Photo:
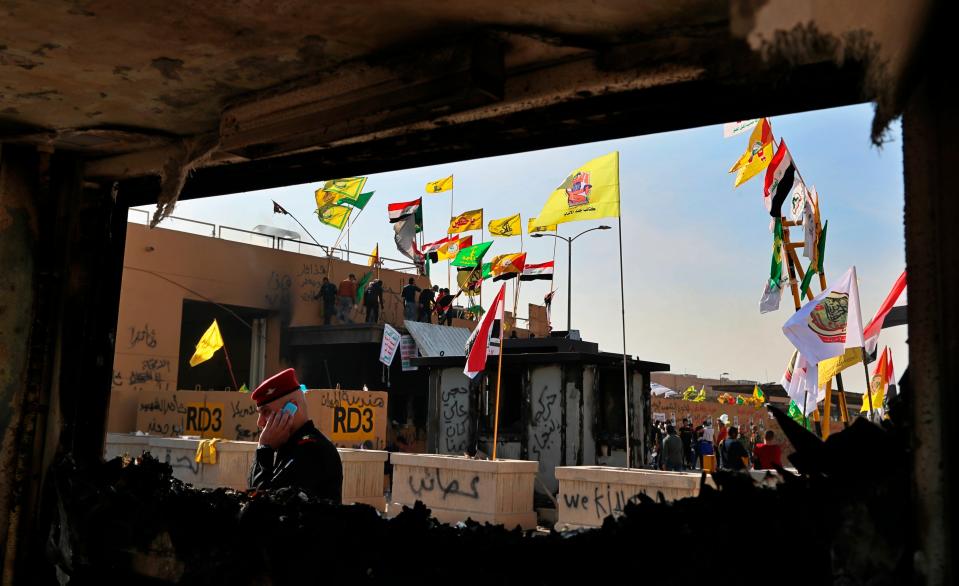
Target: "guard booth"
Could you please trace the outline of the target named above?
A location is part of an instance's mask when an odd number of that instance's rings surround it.
[[[597,343],[561,338],[507,339],[502,365],[497,458],[539,461],[537,492],[556,494],[558,487],[554,472],[556,466],[593,465],[626,466],[626,445],[622,355],[599,351]],[[494,413],[498,357],[490,357],[485,372],[471,380],[463,374],[465,355],[461,349],[459,354],[418,358],[412,362],[427,370],[429,378],[428,437],[427,448],[430,453],[460,455],[477,451],[488,456],[492,454]],[[650,408],[650,372],[670,370],[668,364],[643,361],[630,357],[627,363],[630,423],[631,466],[642,466],[646,447]]]

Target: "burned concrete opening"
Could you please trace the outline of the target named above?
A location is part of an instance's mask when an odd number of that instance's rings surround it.
[[[817,488],[827,487],[822,519],[841,519],[853,512],[890,502],[864,499],[864,491],[888,486],[870,473],[887,472],[911,479],[910,492],[886,491],[901,503],[886,520],[911,539],[886,561],[907,560],[893,572],[872,553],[853,559],[854,547],[818,548],[809,556],[818,560],[792,574],[806,583],[882,575],[902,582],[953,583],[954,508],[948,498],[954,485],[955,451],[947,449],[944,420],[956,411],[948,383],[958,328],[949,292],[955,289],[955,232],[948,227],[956,202],[948,197],[955,157],[955,101],[940,72],[949,71],[946,2],[856,2],[841,11],[818,2],[687,3],[666,9],[646,3],[518,7],[509,2],[477,10],[475,3],[450,2],[427,10],[393,3],[383,11],[295,2],[268,16],[255,7],[209,7],[225,18],[183,19],[175,10],[141,7],[136,15],[95,4],[54,10],[42,4],[11,7],[0,56],[7,86],[0,115],[0,245],[12,285],[0,291],[1,405],[5,427],[0,494],[4,575],[38,583],[54,581],[43,543],[55,509],[51,462],[65,453],[84,463],[100,461],[112,389],[144,365],[119,351],[129,324],[117,320],[124,243],[126,207],[159,201],[167,214],[176,200],[534,149],[875,100],[875,137],[897,116],[904,114],[906,252],[910,278],[910,369],[915,397],[899,427],[910,433],[908,463],[872,462],[830,443],[827,460],[857,463],[843,472],[828,468],[800,491],[742,493],[733,507],[735,489],[651,511],[638,525],[669,526],[680,508],[691,518],[714,518],[715,507],[781,509]],[[331,110],[351,121],[350,101],[386,73],[403,73],[416,39],[454,40],[492,33],[506,45],[464,43],[437,64],[448,68],[433,80],[458,79],[438,109],[421,118],[364,108],[355,132],[284,132],[275,117],[262,129],[223,124],[224,105],[256,121],[258,100],[281,96],[261,111],[275,113],[291,102],[285,91],[314,87],[318,110],[300,109],[300,119],[329,119]],[[252,556],[261,565],[211,564],[198,572],[164,574],[161,579],[210,582],[241,566],[248,577],[290,579],[286,559]],[[142,544],[160,552],[200,550],[178,521],[171,528],[145,522]],[[805,543],[854,543],[874,553],[862,533],[840,535],[819,521],[801,536]],[[615,533],[621,540],[596,555],[659,551],[636,534]],[[356,27],[333,26],[321,36],[305,28],[342,18],[368,26],[370,43],[356,44]],[[59,571],[80,579],[98,574],[78,558],[58,560]],[[125,484],[120,475],[152,470],[100,470],[87,486]],[[555,549],[538,549],[528,557],[574,559],[583,553],[557,543]],[[467,73],[473,69],[495,77],[498,51],[503,57],[503,90]],[[567,378],[564,392],[567,405],[581,401],[586,384]],[[86,544],[127,547],[122,529]],[[801,534],[773,525],[768,539],[783,544]],[[178,343],[167,324],[151,324],[164,344]],[[596,448],[588,436],[563,452],[564,456]],[[228,151],[214,148],[220,136],[241,139]],[[368,57],[390,52],[401,58],[398,66]],[[173,508],[154,516],[175,519],[192,507]],[[864,444],[888,446],[876,436],[859,435]],[[235,298],[230,305],[261,308],[260,303]],[[103,30],[127,30],[139,43]],[[136,580],[146,569],[116,573]],[[875,519],[863,513],[847,529]],[[266,362],[287,356],[282,344]],[[369,61],[371,73],[349,79]],[[569,420],[565,431],[575,436],[577,421]],[[295,494],[279,506],[297,507]],[[477,89],[491,102],[476,104]],[[159,501],[143,499],[145,512]],[[712,568],[728,562],[703,559]],[[175,493],[197,503],[190,491]],[[54,39],[37,41],[36,30]],[[280,515],[267,506],[264,518]]]

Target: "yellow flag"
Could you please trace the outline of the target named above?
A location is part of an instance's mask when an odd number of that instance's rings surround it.
[[[770,125],[764,117],[753,129],[745,152],[730,169],[730,173],[738,171],[734,183],[735,188],[767,168],[773,156],[774,143]]]
[[[367,177],[354,177],[350,178],[337,179],[326,181],[321,189],[324,191],[348,198],[355,199],[361,194],[367,180]]]
[[[344,227],[353,209],[352,207],[340,205],[329,205],[317,210],[317,215],[321,223],[340,229]]]
[[[824,387],[825,383],[847,368],[852,366],[861,362],[862,358],[862,347],[853,347],[845,350],[844,354],[819,362],[818,367],[818,378],[819,388]]]
[[[570,173],[560,186],[554,190],[536,219],[538,225],[546,225],[608,217],[620,217],[619,152],[615,151],[592,160]]]
[[[522,234],[521,214],[517,214],[504,218],[491,220],[488,225],[488,230],[492,236],[512,237]]]
[[[527,232],[530,234],[541,232],[556,231],[558,227],[556,224],[551,225],[547,226],[542,226],[536,225],[536,218],[529,218]]]
[[[426,184],[425,191],[428,193],[441,193],[453,189],[453,175],[450,175],[449,177],[430,182]]]
[[[195,352],[188,363],[193,367],[212,358],[215,352],[224,346],[217,321],[215,319],[197,343]]]
[[[478,230],[482,229],[483,219],[483,209],[478,209],[465,212],[451,219],[450,225],[448,230],[448,234],[459,233],[470,230]]]
[[[377,243],[368,261],[368,266],[373,266],[379,261],[378,250],[378,243]]]
[[[695,398],[692,399],[692,402],[704,402],[706,399],[706,394],[704,386],[703,386],[698,393]]]
[[[317,206],[317,209],[322,209],[328,206],[334,205],[339,198],[343,197],[342,195],[335,193],[319,189],[315,191],[315,198]]]

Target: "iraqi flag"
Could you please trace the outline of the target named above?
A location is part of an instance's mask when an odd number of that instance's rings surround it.
[[[523,271],[520,277],[520,281],[545,280],[553,280],[554,268],[554,261],[537,264],[525,264]]]
[[[763,199],[765,207],[773,218],[780,218],[782,205],[793,191],[795,184],[798,180],[796,168],[784,140],[781,140],[780,145],[766,171],[764,183],[764,194]]]
[[[505,302],[505,284],[503,284],[494,299],[488,310],[483,316],[480,322],[471,334],[466,344],[467,361],[463,373],[470,378],[475,378],[479,373],[484,372],[488,356],[499,355]]]
[[[404,216],[416,213],[420,209],[422,198],[418,198],[418,199],[406,202],[392,203],[388,204],[389,223],[396,223]]]
[[[873,354],[876,350],[880,333],[885,319],[899,298],[901,294],[906,287],[906,271],[903,271],[895,283],[877,312],[873,318],[865,328],[863,333],[865,340],[865,348],[867,354]]]

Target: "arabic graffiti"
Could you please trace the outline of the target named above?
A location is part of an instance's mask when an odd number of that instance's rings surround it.
[[[300,295],[300,300],[311,303],[318,301],[318,294],[322,285],[322,278],[328,275],[326,268],[317,263],[303,263],[301,270],[297,276],[299,281]]]
[[[455,387],[443,391],[441,395],[441,408],[440,435],[443,439],[443,445],[439,446],[441,453],[454,454],[461,454],[467,451],[469,443],[469,389],[462,387]]]
[[[271,307],[284,306],[289,306],[290,302],[290,290],[292,283],[292,278],[287,274],[280,274],[272,270],[266,285],[267,292],[264,297],[267,305]]]
[[[551,389],[547,386],[542,389],[535,400],[536,410],[533,414],[531,424],[530,435],[532,440],[530,447],[533,459],[541,461],[544,454],[558,447],[556,432],[560,429],[559,410],[556,404],[559,397],[557,391]]]
[[[142,328],[138,329],[134,327],[130,327],[130,340],[129,347],[133,348],[142,342],[149,348],[155,348],[157,345],[156,331],[150,328],[148,322]]]
[[[127,381],[129,385],[134,386],[139,385],[141,389],[143,384],[154,383],[157,390],[169,390],[169,378],[171,362],[167,359],[163,358],[150,358],[142,361],[140,368],[131,371]],[[116,376],[113,381],[116,382]],[[119,375],[118,371],[115,375]]]
[[[418,479],[418,487],[414,482],[414,478],[412,474],[408,477],[408,481],[410,489],[418,498],[422,498],[424,492],[431,493],[438,489],[442,494],[442,499],[446,500],[449,495],[457,495],[472,499],[479,499],[480,494],[478,487],[480,480],[478,475],[474,476],[469,483],[469,492],[465,492],[460,488],[460,484],[457,479],[453,479],[444,485],[441,476],[440,469],[436,467],[433,471],[425,470],[424,476]]]
[[[567,509],[587,511],[592,510],[599,521],[610,515],[617,516],[621,515],[626,505],[632,502],[638,502],[640,492],[628,497],[623,489],[613,490],[608,483],[604,492],[600,486],[594,486],[593,496],[579,493],[563,493],[562,505]]]

